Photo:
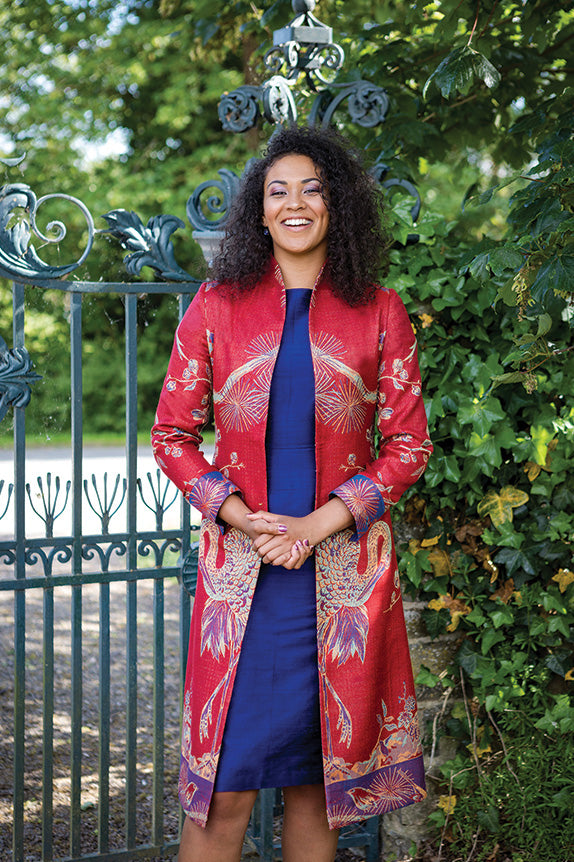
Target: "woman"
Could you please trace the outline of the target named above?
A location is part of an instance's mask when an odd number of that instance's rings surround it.
[[[243,839],[258,788],[282,786],[284,795],[283,858],[288,862],[330,862],[335,856],[339,827],[423,799],[424,780],[412,676],[388,509],[424,471],[430,451],[413,331],[398,294],[374,284],[385,249],[378,193],[357,158],[335,133],[295,127],[276,132],[264,157],[250,167],[229,218],[225,243],[213,266],[214,282],[203,284],[179,326],[153,429],[154,451],[159,464],[203,517],[200,538],[199,578],[192,619],[185,696],[180,791],[185,817],[179,862],[237,862]],[[213,466],[205,460],[199,448],[212,402],[217,439]]]

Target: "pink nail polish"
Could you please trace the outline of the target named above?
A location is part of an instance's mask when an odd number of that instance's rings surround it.
[[[287,531],[287,526],[282,524],[279,524],[278,527],[278,531],[281,533],[286,533]]]

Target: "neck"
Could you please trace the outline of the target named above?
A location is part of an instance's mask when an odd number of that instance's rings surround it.
[[[321,253],[307,256],[303,259],[294,259],[290,256],[280,252],[275,257],[280,267],[284,283],[286,289],[297,288],[313,288],[321,270],[325,262],[325,256],[321,249]]]

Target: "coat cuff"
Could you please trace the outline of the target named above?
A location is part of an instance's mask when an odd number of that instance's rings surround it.
[[[240,493],[240,489],[220,472],[216,470],[204,474],[194,481],[191,490],[184,495],[191,506],[198,510],[204,517],[216,522],[219,509],[226,498],[233,493]],[[222,530],[223,525],[219,524]]]
[[[381,494],[373,480],[365,476],[357,475],[347,480],[331,492],[331,496],[337,495],[345,504],[353,516],[356,524],[356,532],[353,538],[360,538],[369,528],[373,522],[381,518],[385,511],[385,504]]]

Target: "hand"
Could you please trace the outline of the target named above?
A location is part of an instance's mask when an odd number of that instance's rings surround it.
[[[289,569],[296,569],[300,568],[313,551],[313,546],[306,535],[307,529],[306,519],[275,515],[264,511],[259,511],[246,516],[248,520],[260,526],[260,534],[254,541],[253,546],[260,555],[262,562],[279,566]],[[283,529],[271,533],[271,528],[276,528],[279,526]]]

